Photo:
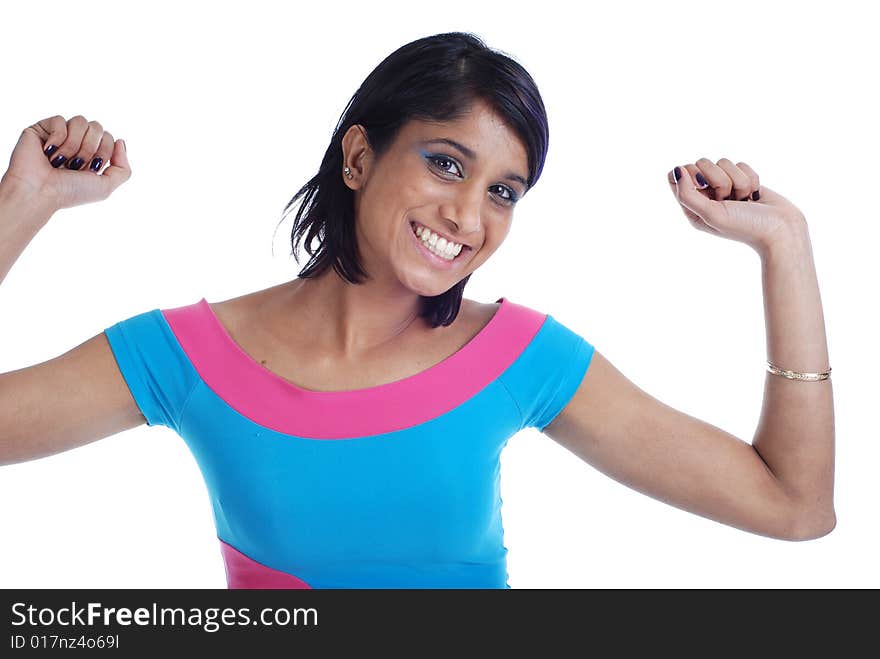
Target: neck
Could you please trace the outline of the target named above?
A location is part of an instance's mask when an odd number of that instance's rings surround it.
[[[368,354],[396,340],[410,329],[428,325],[418,316],[420,301],[419,296],[404,287],[375,280],[367,280],[360,284],[351,284],[340,277],[334,269],[330,268],[320,276],[308,279],[298,278],[290,283],[289,292],[283,302],[284,307],[279,316],[283,319],[292,314],[303,314],[306,327],[314,328],[313,338],[322,352],[349,359]]]

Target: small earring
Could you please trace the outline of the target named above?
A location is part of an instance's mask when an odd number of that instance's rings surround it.
[[[353,176],[349,167],[347,166],[343,170],[345,174],[349,179],[353,179]]]

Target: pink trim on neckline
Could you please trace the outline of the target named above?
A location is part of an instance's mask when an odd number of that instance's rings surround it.
[[[282,433],[317,439],[343,439],[392,432],[419,424],[446,413],[469,399],[498,377],[521,354],[545,321],[546,315],[501,297],[501,304],[491,319],[471,340],[450,356],[423,371],[396,381],[367,388],[339,391],[315,391],[302,388],[267,369],[256,361],[236,343],[204,298],[194,304],[161,311],[182,348],[207,386],[231,407],[255,423]]]

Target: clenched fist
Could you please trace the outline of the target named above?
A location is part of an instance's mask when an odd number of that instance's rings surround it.
[[[792,234],[802,231],[807,222],[800,210],[785,197],[762,184],[757,173],[745,162],[733,163],[729,158],[722,158],[715,163],[707,158],[700,158],[696,162],[669,170],[667,177],[670,188],[686,216],[695,228],[719,236],[748,244],[760,254],[766,254],[774,244],[790,240]]]
[[[115,140],[97,121],[87,121],[81,114],[66,120],[59,115],[41,120],[24,129],[11,155],[9,167],[0,182],[6,197],[16,199],[49,215],[58,210],[106,199],[117,187],[130,178],[131,172],[123,140]]]

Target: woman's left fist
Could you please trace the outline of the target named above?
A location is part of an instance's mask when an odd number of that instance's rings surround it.
[[[733,240],[746,243],[763,255],[778,241],[788,239],[789,230],[802,228],[805,224],[804,215],[785,197],[760,184],[758,175],[748,164],[741,162],[735,164],[725,157],[714,163],[706,158],[701,158],[694,163],[676,167],[668,173],[669,185],[684,213],[696,228]]]

